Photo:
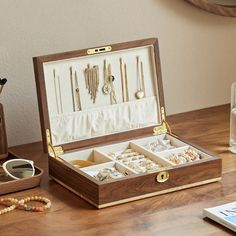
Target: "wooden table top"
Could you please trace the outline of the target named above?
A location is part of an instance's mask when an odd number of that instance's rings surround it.
[[[11,148],[10,150],[24,158],[33,159],[37,165],[45,170],[45,174],[40,187],[11,194],[5,195],[6,196],[19,198],[34,195],[40,195],[49,198],[52,202],[52,208],[47,212],[39,213],[35,213],[18,210],[0,216],[0,235],[87,235],[91,236],[96,235],[136,235],[192,235],[234,235],[232,231],[209,220],[203,219],[202,214],[203,208],[209,207],[230,202],[236,200],[236,155],[228,153],[229,126],[229,105],[225,105],[171,116],[169,116],[168,120],[173,132],[193,143],[218,154],[223,160],[223,176],[222,181],[193,188],[163,195],[157,196],[120,205],[104,209],[98,210],[68,190],[64,188],[52,180],[49,179],[47,171],[47,155],[42,153],[42,146],[41,142],[23,145]]]

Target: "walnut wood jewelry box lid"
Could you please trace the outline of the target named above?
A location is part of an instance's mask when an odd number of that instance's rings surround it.
[[[35,167],[35,175],[32,177],[27,178],[18,180],[11,179],[10,177],[3,175],[5,176],[1,176],[0,181],[0,195],[11,193],[28,189],[33,188],[39,185],[41,181],[44,171],[36,166]],[[11,152],[10,152],[6,160],[2,160],[3,162],[9,160],[9,159],[22,158],[18,156]]]
[[[163,91],[161,76],[158,42],[156,38],[151,38],[142,40],[103,46],[68,52],[36,57],[33,58],[39,106],[42,133],[45,152],[53,150],[59,153],[77,148],[87,147],[112,142],[122,141],[140,136],[149,135],[153,133],[153,128],[158,127],[155,131],[162,130],[165,126],[165,113]]]

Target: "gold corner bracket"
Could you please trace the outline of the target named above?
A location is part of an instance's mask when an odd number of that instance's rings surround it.
[[[55,147],[52,145],[51,138],[50,130],[48,129],[46,129],[46,135],[47,141],[48,151],[49,155],[56,158],[60,155],[64,153],[63,148],[60,146]]]
[[[161,107],[161,114],[162,124],[154,128],[153,131],[154,135],[156,135],[163,134],[169,132],[167,133],[172,134],[171,128],[170,127],[166,120],[165,109],[164,107]]]
[[[106,46],[102,47],[89,49],[87,51],[88,56],[89,55],[101,53],[108,52],[112,50],[112,47],[110,46]]]

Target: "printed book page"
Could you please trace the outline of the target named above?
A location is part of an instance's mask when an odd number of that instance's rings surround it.
[[[232,202],[227,204],[217,206],[212,208],[208,208],[204,209],[203,214],[204,217],[207,217],[227,227],[235,232],[236,232],[236,202]]]

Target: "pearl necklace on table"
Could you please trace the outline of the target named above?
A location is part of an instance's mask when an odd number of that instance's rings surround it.
[[[36,196],[30,196],[32,197],[27,197],[20,200],[19,200],[15,198],[0,198],[0,205],[7,205],[7,207],[1,210],[0,211],[0,215],[10,212],[17,208],[22,210],[36,212],[42,212],[51,208],[51,204],[52,205],[50,200],[44,197]],[[36,201],[45,203],[47,205],[41,206],[36,206],[25,204],[31,201]],[[8,205],[9,203],[13,205]]]

